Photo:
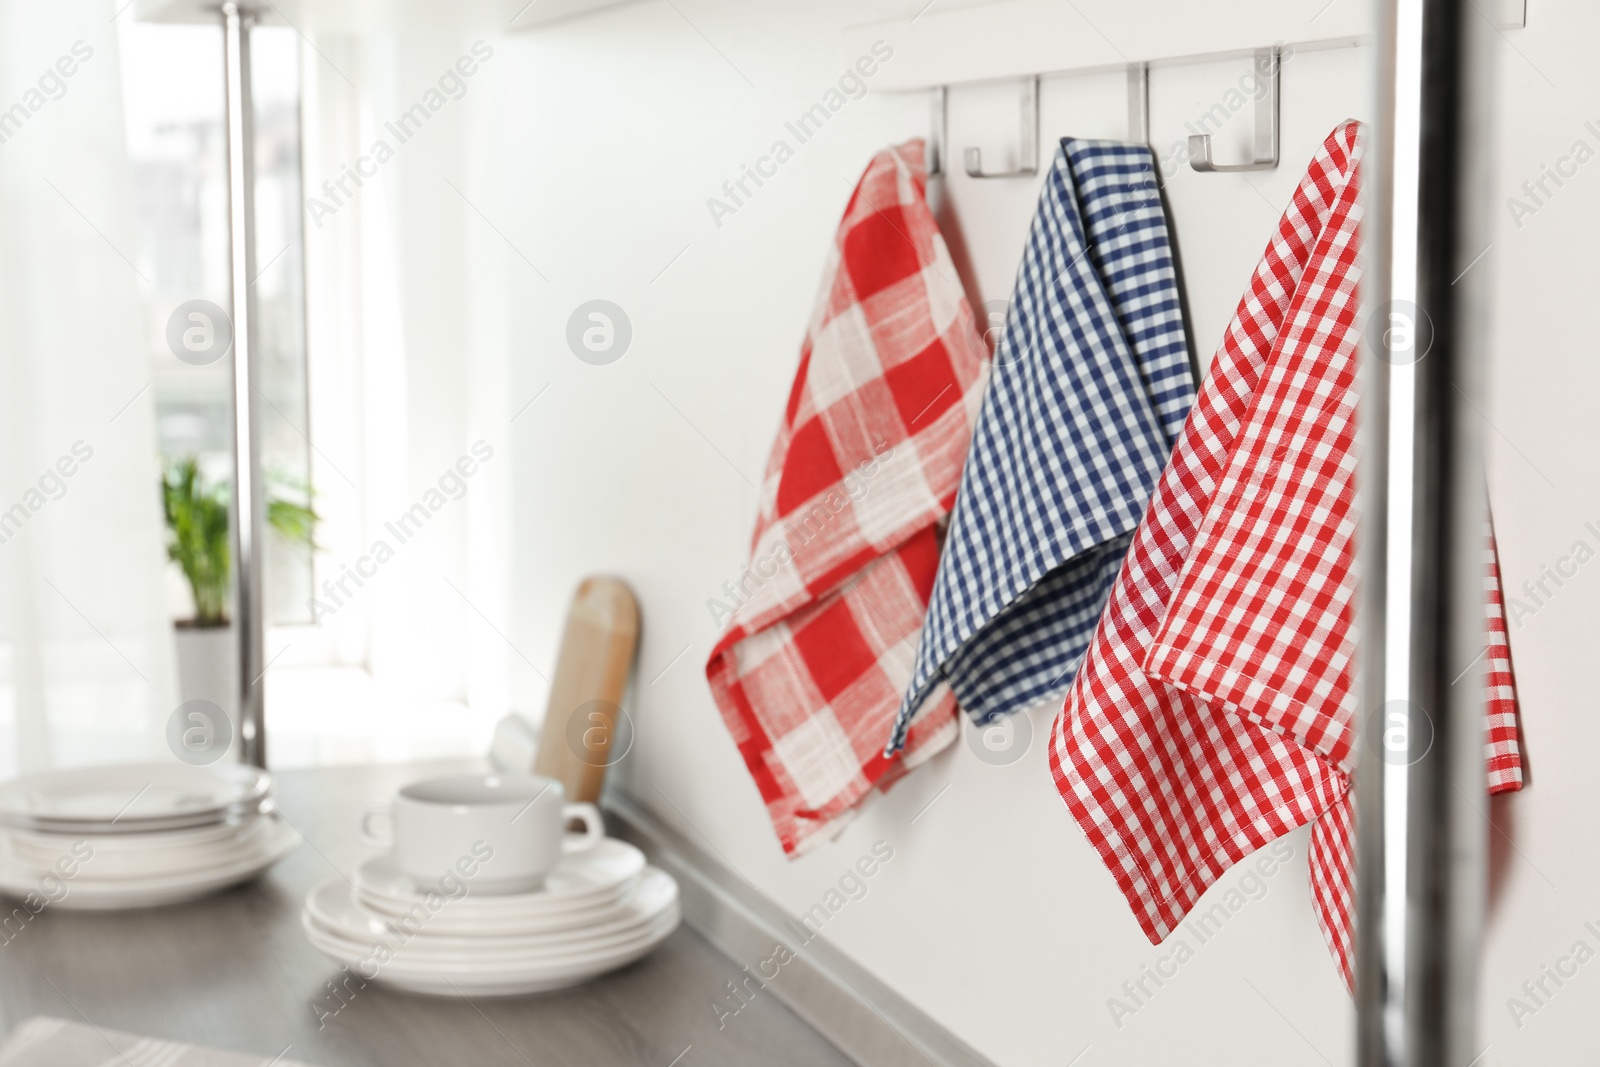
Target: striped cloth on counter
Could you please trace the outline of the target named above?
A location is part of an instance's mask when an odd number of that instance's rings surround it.
[[[307,1067],[299,1061],[266,1055],[254,1055],[220,1050],[145,1037],[53,1017],[39,1016],[18,1023],[0,1047],[0,1067]]]

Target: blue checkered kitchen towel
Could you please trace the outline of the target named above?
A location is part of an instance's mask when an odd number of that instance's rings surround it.
[[[949,682],[961,707],[980,724],[1068,688],[1115,580],[1126,548],[1195,397],[1166,222],[1147,147],[1064,138],[1042,191],[983,408],[967,458],[908,692],[903,700],[887,752],[902,745],[906,723],[940,678]]]

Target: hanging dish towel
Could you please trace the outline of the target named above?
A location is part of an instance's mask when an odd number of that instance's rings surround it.
[[[1176,928],[1205,889],[1237,861],[1314,818],[1309,869],[1318,918],[1343,979],[1352,982],[1351,891],[1353,872],[1351,631],[1354,440],[1358,228],[1358,125],[1343,123],[1325,142],[1293,199],[1210,368],[1196,406],[1137,533],[1093,643],[1051,735],[1050,761],[1060,793],[1119,884],[1147,936],[1158,943]],[[1489,721],[1486,742],[1489,787],[1496,792],[1521,786],[1513,691],[1492,541],[1486,571]]]
[[[1061,142],[1041,195],[988,392],[969,453],[911,683],[899,711],[888,752],[901,745],[918,709],[947,683],[966,712],[981,724],[1065,689],[1094,629],[1127,545],[1195,396],[1171,251],[1151,154],[1145,146],[1066,139]]]
[[[910,724],[906,751],[896,760],[881,751],[906,685],[939,558],[939,526],[953,504],[983,385],[986,352],[951,259],[926,203],[922,141],[915,141],[874,157],[846,208],[765,480],[749,566],[738,584],[743,599],[706,665],[708,681],[727,726],[756,781],[785,852],[796,855],[849,812],[875,784],[883,786],[952,741],[957,731],[955,699],[946,688]]]

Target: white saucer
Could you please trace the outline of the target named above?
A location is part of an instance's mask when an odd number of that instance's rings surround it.
[[[64,886],[67,894],[47,906],[63,910],[115,910],[158,906],[195,899],[251,879],[295,849],[302,840],[298,832],[275,817],[270,817],[269,831],[252,850],[239,857],[199,870],[177,875],[154,876],[146,878],[98,879],[90,877],[93,860],[81,865],[78,874],[69,879],[52,873],[53,885]],[[39,883],[45,873],[8,859],[0,859],[0,894],[23,898],[33,893],[48,900]]]
[[[0,824],[26,829],[66,833],[98,832],[130,833],[220,821],[229,810],[260,802],[271,790],[271,776],[259,769],[231,763],[202,767],[178,763],[148,763],[104,765],[40,773],[0,784]]]
[[[454,916],[491,916],[497,919],[518,916],[529,918],[597,906],[617,898],[625,888],[645,867],[644,855],[633,846],[612,838],[602,838],[593,849],[566,855],[535,892],[489,895],[474,892],[452,904],[451,911]],[[363,899],[396,914],[424,902],[429,889],[442,893],[437,887],[424,886],[397,870],[391,854],[387,853],[365,859],[357,868],[353,879]],[[472,879],[457,877],[470,888]]]

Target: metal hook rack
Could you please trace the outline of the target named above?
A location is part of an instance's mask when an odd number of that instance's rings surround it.
[[[980,148],[970,147],[964,151],[964,166],[967,176],[975,178],[1005,178],[1035,175],[1038,171],[1040,131],[1039,126],[1039,75],[1034,75],[1024,80],[1025,90],[1022,97],[1020,122],[1021,140],[1018,156],[1018,166],[1011,170],[987,172],[983,170]]]
[[[1255,139],[1253,160],[1238,164],[1219,164],[1212,157],[1212,135],[1206,134],[1191,135],[1188,140],[1193,170],[1205,173],[1230,173],[1274,169],[1279,165],[1280,155],[1281,47],[1257,49],[1253,60],[1259,76],[1265,80],[1266,90],[1255,102]],[[1012,170],[984,171],[981,148],[967,148],[962,155],[967,176],[986,179],[1030,176],[1038,173],[1040,136],[1039,74],[1023,80],[1026,88],[1021,100],[1019,165]],[[1150,138],[1149,62],[1135,62],[1127,66],[1128,142],[1148,145]],[[933,87],[927,174],[934,177],[945,174],[945,160],[948,153],[948,86]]]
[[[944,172],[943,162],[947,132],[947,86],[936,86],[933,91],[931,133],[926,161],[928,177],[942,176]]]
[[[1128,138],[1130,143],[1145,145],[1149,144],[1149,64],[1145,62],[1131,63],[1127,69]]]
[[[1255,132],[1254,155],[1252,161],[1240,164],[1217,164],[1212,157],[1212,137],[1208,134],[1191,135],[1188,139],[1192,169],[1206,173],[1229,173],[1275,169],[1278,165],[1280,154],[1279,124],[1281,48],[1275,47],[1256,51],[1253,61],[1259,77],[1266,79],[1267,91],[1255,100]]]

